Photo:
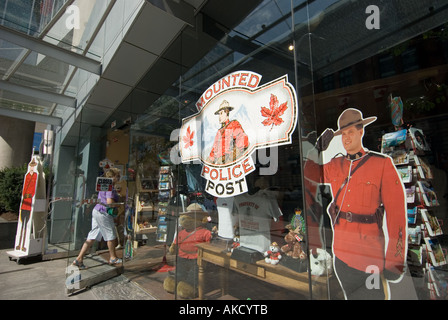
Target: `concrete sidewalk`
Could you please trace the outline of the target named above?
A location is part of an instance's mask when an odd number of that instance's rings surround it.
[[[7,251],[11,251],[11,249],[6,250],[0,250],[0,300],[156,300],[150,295],[136,284],[122,275],[115,277],[72,295],[66,293],[65,281],[66,277],[65,272],[67,265],[67,259],[46,260],[30,259],[19,264],[14,261],[10,261]]]

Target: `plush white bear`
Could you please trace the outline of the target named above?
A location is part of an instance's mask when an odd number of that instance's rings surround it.
[[[279,263],[279,262],[282,257],[280,252],[280,248],[276,242],[273,242],[270,247],[270,250],[266,251],[264,254],[265,258],[265,262],[268,263],[275,265]]]
[[[233,241],[232,245],[230,249],[230,250],[233,254],[233,250],[239,247],[240,245],[240,240],[239,236],[235,236],[233,239]]]
[[[315,276],[320,276],[326,273],[331,274],[332,272],[332,258],[330,254],[325,250],[319,248],[315,250],[317,251],[317,256],[315,258],[313,254],[310,254],[310,258],[311,274]]]

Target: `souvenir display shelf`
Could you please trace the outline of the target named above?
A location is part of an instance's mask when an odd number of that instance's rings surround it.
[[[167,238],[167,223],[166,216],[168,204],[173,192],[173,182],[171,168],[168,166],[161,166],[159,172],[158,197],[157,223],[156,241],[161,242],[166,242]]]
[[[432,183],[434,177],[427,156],[430,149],[422,130],[415,128],[409,128],[386,134],[382,137],[381,152],[391,156],[399,172],[406,191],[407,203],[408,231],[408,252],[407,263],[410,272],[415,279],[422,279],[414,283],[422,290],[426,290],[430,299],[446,299],[448,294],[447,289],[447,280],[439,268],[445,268],[447,263],[445,255],[440,245],[438,237],[443,234],[439,221],[433,211],[439,204]]]
[[[136,217],[134,220],[134,229],[136,235],[150,233],[156,232],[157,228],[154,223],[155,221],[155,213],[157,209],[157,200],[158,188],[153,179],[141,178],[137,176],[136,182],[137,188],[137,193],[135,199]]]

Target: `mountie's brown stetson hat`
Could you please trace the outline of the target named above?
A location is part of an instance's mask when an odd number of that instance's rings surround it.
[[[361,111],[358,110],[353,108],[349,108],[342,112],[338,119],[338,129],[334,134],[335,136],[341,134],[343,130],[351,126],[362,124],[364,126],[365,126],[373,122],[378,118],[374,116],[370,117],[364,119]]]

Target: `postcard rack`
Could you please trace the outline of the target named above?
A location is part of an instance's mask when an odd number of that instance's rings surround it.
[[[435,214],[435,210],[440,204],[433,186],[434,173],[427,156],[430,150],[430,146],[421,129],[411,127],[382,135],[381,152],[392,157],[395,166],[400,175],[406,191],[408,226],[408,266],[412,276],[417,279],[422,279],[418,284],[428,294],[430,299],[444,299],[448,298],[447,285],[447,280],[444,276],[445,272],[440,272],[441,268],[446,267],[447,261],[439,241],[438,237],[443,234],[441,226]]]
[[[167,226],[168,222],[166,219],[167,208],[168,208],[170,198],[172,197],[173,189],[173,179],[171,169],[169,166],[162,166],[159,171],[158,202],[157,222],[156,241],[165,243],[167,239]]]

